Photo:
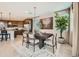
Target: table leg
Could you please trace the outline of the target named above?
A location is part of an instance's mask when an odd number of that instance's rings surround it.
[[[40,48],[44,47],[44,40],[42,39],[43,40],[39,39],[39,48],[42,49]]]

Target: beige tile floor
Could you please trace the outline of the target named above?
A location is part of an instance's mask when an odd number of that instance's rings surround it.
[[[0,57],[21,57],[22,55],[17,52],[17,51],[11,44],[12,41],[8,40],[6,43],[6,41],[0,42]],[[72,55],[72,47],[67,44],[58,44],[58,47],[56,51],[56,57],[71,57]],[[22,37],[23,36],[17,36],[17,38],[15,40],[16,43],[21,43]]]

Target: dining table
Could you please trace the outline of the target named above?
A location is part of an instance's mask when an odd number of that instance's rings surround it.
[[[44,47],[45,43],[43,42],[50,37],[54,35],[50,33],[35,33],[35,35],[34,35],[37,40],[38,38],[39,42],[39,47],[40,49]]]

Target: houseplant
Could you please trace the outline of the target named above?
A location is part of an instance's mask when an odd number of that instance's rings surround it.
[[[65,15],[66,16],[59,16],[57,12],[55,18],[57,19],[55,20],[56,24],[56,29],[59,30],[60,34],[60,36],[58,40],[59,43],[64,43],[65,41],[64,37],[62,36],[64,31],[67,29],[69,22],[68,24],[69,18],[69,17]]]

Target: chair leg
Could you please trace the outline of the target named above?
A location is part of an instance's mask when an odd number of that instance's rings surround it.
[[[35,44],[34,46],[34,50],[33,50],[35,53]]]
[[[57,33],[55,38],[56,50],[57,48]]]
[[[22,40],[22,45],[23,47],[24,40]]]
[[[7,41],[8,37],[7,33],[5,36],[5,40]]]
[[[29,48],[29,44],[30,43],[26,42],[26,47]]]
[[[30,45],[29,38],[28,34],[27,33],[27,38],[26,47],[29,48],[29,43]]]
[[[22,43],[22,47],[24,42],[24,38],[23,36]]]
[[[53,49],[53,55],[54,53],[54,46],[52,47]]]
[[[56,50],[57,48],[57,42],[56,44]]]
[[[3,36],[2,34],[1,41],[2,43],[3,40]]]
[[[55,40],[55,45],[57,50],[57,40]]]
[[[11,39],[10,34],[9,35],[9,39]]]
[[[35,52],[35,38],[34,40],[34,44],[33,45],[34,49],[33,52]]]

